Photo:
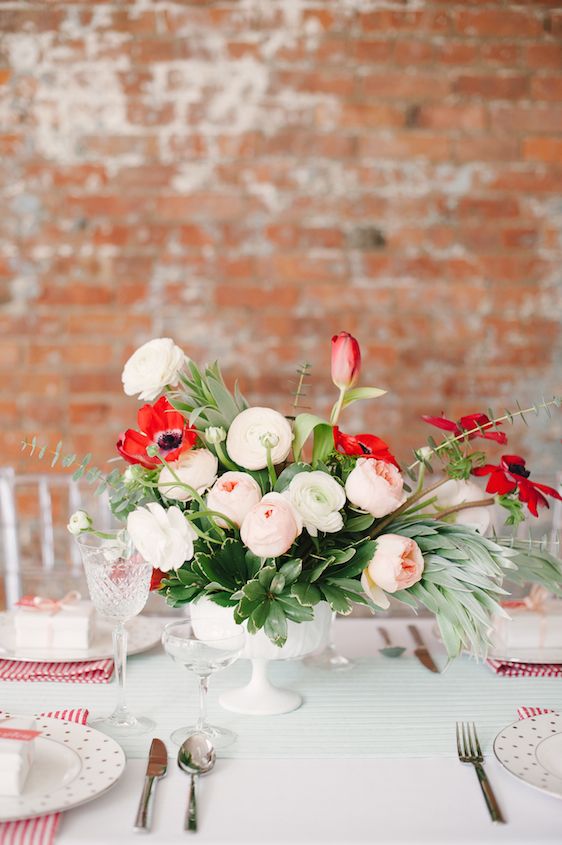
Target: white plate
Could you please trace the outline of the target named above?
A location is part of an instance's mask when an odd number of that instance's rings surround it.
[[[548,794],[562,798],[562,714],[548,713],[521,720],[503,729],[494,740],[493,750],[500,763],[512,774],[526,783]]]
[[[518,648],[508,653],[499,649],[491,649],[487,656],[490,659],[506,663],[525,663],[538,665],[555,664],[562,664],[562,647],[558,648]],[[432,627],[432,632],[438,641],[442,643],[442,639],[437,625]],[[470,655],[469,650],[463,650],[464,654]]]
[[[125,768],[125,755],[121,747],[111,738],[87,726],[54,718],[37,717],[37,730],[44,732],[36,740],[36,756],[21,795],[16,797],[0,796],[0,822],[32,817],[65,810],[92,800],[105,792],[118,780]]]
[[[113,657],[112,634],[112,622],[96,617],[96,631],[93,643],[89,649],[16,649],[13,616],[10,612],[2,612],[0,616],[0,659],[15,660],[29,662],[79,662],[109,658]],[[161,641],[162,621],[148,617],[138,616],[129,621],[126,626],[129,635],[127,653],[131,655],[146,651]]]
[[[491,659],[507,663],[524,663],[540,665],[547,664],[562,664],[562,648],[514,648],[508,653],[499,649],[492,649],[487,656]]]

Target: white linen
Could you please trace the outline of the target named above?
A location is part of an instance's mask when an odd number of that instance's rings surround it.
[[[511,776],[492,758],[486,759],[487,770],[508,822],[504,827],[492,826],[472,767],[462,766],[453,756],[409,759],[219,759],[213,774],[201,780],[199,800],[200,826],[197,841],[222,845],[229,843],[285,843],[291,845],[308,842],[400,844],[443,843],[450,845],[486,845],[498,842],[526,845],[560,842],[561,802],[527,787]],[[97,800],[65,814],[56,845],[139,845],[132,828],[147,761],[129,759],[123,779],[109,792]],[[168,774],[158,785],[151,843],[185,843],[182,825],[189,779],[176,768],[175,749],[168,736],[163,736],[171,756]],[[336,641],[344,653],[350,656],[374,655],[383,644],[372,630],[373,621],[337,620]],[[412,646],[403,620],[395,619],[383,621],[395,643]],[[443,655],[430,632],[433,623],[420,621],[420,627],[428,644],[442,661]],[[79,693],[87,698],[91,688],[80,688]],[[542,701],[523,701],[519,703],[540,706]],[[61,699],[72,686],[59,689]],[[505,679],[505,683],[518,684],[519,679]],[[553,694],[560,682],[552,679]],[[340,674],[342,686],[345,682],[345,673]]]

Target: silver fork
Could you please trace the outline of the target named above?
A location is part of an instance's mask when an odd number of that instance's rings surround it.
[[[478,739],[474,723],[460,723],[456,722],[456,736],[458,756],[461,763],[468,763],[474,766],[490,816],[493,822],[506,823],[496,798],[483,767],[483,754]]]

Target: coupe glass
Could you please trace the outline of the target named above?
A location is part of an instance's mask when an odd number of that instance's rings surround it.
[[[233,630],[233,623],[227,626],[223,624],[215,617],[199,617],[195,620],[180,620],[172,622],[165,626],[162,637],[164,648],[173,660],[181,664],[199,677],[199,714],[195,725],[178,728],[171,735],[171,739],[180,746],[192,733],[204,733],[217,748],[223,748],[231,744],[236,738],[236,734],[229,730],[208,724],[207,719],[207,694],[209,677],[213,672],[226,668],[237,660],[243,650],[245,642],[245,629]]]
[[[109,717],[94,719],[91,724],[109,734],[117,736],[136,735],[145,733],[155,728],[155,723],[146,718],[137,718],[128,708],[125,698],[126,678],[127,632],[124,623],[136,616],[142,611],[148,598],[152,571],[152,566],[143,559],[134,548],[125,531],[105,532],[103,537],[85,533],[76,538],[80,549],[91,599],[97,612],[114,623],[112,634],[115,672],[118,688],[118,699],[116,708]]]

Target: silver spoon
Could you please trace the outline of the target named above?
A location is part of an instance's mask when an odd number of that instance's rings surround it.
[[[378,630],[382,638],[385,643],[385,647],[379,649],[379,653],[383,656],[393,658],[399,657],[407,650],[403,647],[397,646],[393,646],[388,631],[383,626],[378,626]]]
[[[197,777],[211,771],[215,764],[216,754],[212,744],[204,733],[194,733],[187,738],[180,747],[177,759],[179,768],[191,776],[188,804],[184,822],[184,830],[197,832],[197,816],[196,793]]]

